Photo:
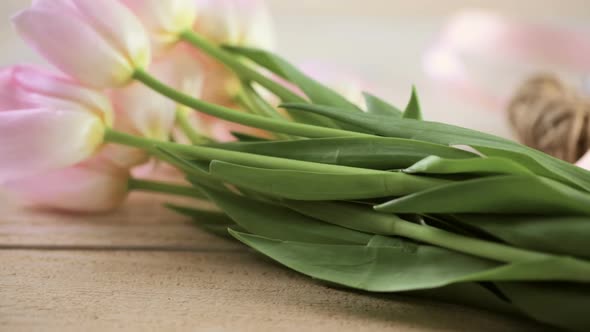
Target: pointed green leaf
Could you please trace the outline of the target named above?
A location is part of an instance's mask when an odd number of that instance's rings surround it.
[[[419,245],[402,239],[377,237],[370,245],[330,245],[289,242],[236,232],[230,230],[231,234],[244,243],[267,256],[292,269],[314,278],[357,289],[381,292],[403,291],[433,288],[450,284],[464,276],[496,267],[498,263],[430,246]]]
[[[244,243],[265,255],[294,270],[315,278],[358,289],[380,292],[391,292],[435,288],[457,283],[472,281],[565,281],[586,282],[590,281],[590,264],[569,258],[553,258],[528,262],[503,264],[433,246],[426,245],[391,237],[376,236],[366,245],[331,245],[286,241],[237,232],[230,229],[231,234]]]
[[[557,283],[497,283],[498,288],[510,299],[513,304],[530,317],[538,321],[550,324],[571,331],[586,332],[590,326],[590,315],[588,315],[588,308],[590,308],[590,288],[587,284]]]
[[[279,197],[302,200],[345,200],[397,196],[420,191],[447,183],[447,180],[426,178],[395,172],[368,171],[364,172],[360,171],[356,174],[342,174],[285,170],[268,169],[249,167],[214,160],[209,168],[212,175],[222,180],[238,186],[243,187],[266,194]]]
[[[448,145],[469,145],[489,156],[505,157],[519,163],[537,174],[590,191],[590,172],[581,168],[552,157],[541,152],[502,138],[468,129],[440,123],[380,116],[368,114],[359,114],[343,112],[337,108],[304,104],[286,104],[282,106],[289,109],[307,111],[326,116],[361,127],[375,134],[388,137],[396,137],[412,139]]]
[[[371,94],[364,92],[363,94],[367,108],[367,112],[370,114],[385,116],[401,117],[403,113],[398,108]]]
[[[376,206],[377,211],[400,213],[517,213],[542,214],[567,214],[590,215],[590,195],[549,179],[540,177],[511,175],[509,176],[497,176],[481,178],[453,183],[403,197]]]
[[[317,202],[288,200],[284,200],[282,204],[302,214],[325,222],[368,233],[387,236],[392,234],[395,229],[395,224],[399,222],[407,222],[395,215],[386,213],[381,213],[373,210],[370,205],[368,206],[344,202]]]
[[[590,237],[590,217],[556,216],[522,216],[500,215],[455,215],[454,218],[461,222],[482,230],[510,244],[525,248],[552,253],[576,256],[590,259],[590,246],[587,241]]]
[[[200,209],[177,205],[175,204],[165,204],[165,207],[171,210],[180,214],[191,218],[199,222],[203,222],[223,224],[234,224],[232,220],[224,213],[219,211],[213,211],[204,209]]]
[[[274,238],[279,238],[291,241],[332,244],[365,244],[371,239],[371,235],[325,223],[302,215],[286,208],[254,200],[227,192],[226,193],[212,190],[204,189],[212,201],[235,221],[239,225],[249,232],[257,235]]]
[[[246,230],[239,226],[223,213],[219,212],[197,209],[175,205],[167,204],[166,207],[180,214],[193,218],[196,226],[205,231],[216,236],[224,238],[234,239],[228,232],[228,227],[242,232]]]
[[[517,163],[508,159],[493,157],[462,159],[445,159],[434,155],[428,157],[405,169],[404,172],[412,174],[479,174],[483,175],[488,174],[504,174],[527,175],[534,175],[531,171]]]
[[[454,159],[475,158],[476,154],[462,150],[442,145],[412,140],[394,138],[374,137],[363,137],[354,139],[344,138],[312,139],[302,140],[254,143],[228,143],[212,145],[212,147],[235,151],[313,162],[383,170],[397,169],[407,167],[426,157],[433,155],[443,158]]]
[[[405,109],[404,113],[403,114],[403,118],[409,119],[422,120],[423,118],[419,100],[417,92],[415,86],[413,86],[412,89],[411,97],[408,104]]]

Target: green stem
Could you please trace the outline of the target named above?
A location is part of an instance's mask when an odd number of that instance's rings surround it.
[[[128,182],[128,186],[129,190],[149,192],[170,194],[187,197],[202,199],[207,199],[205,195],[199,190],[192,187],[156,181],[136,179],[130,178]]]
[[[240,97],[244,99],[244,101],[254,109],[261,115],[271,118],[284,119],[284,117],[272,106],[265,100],[248,84],[244,83],[242,86],[240,93]]]
[[[290,122],[277,119],[272,119],[245,113],[228,108],[203,101],[182,93],[166,85],[142,69],[137,69],[134,73],[134,78],[152,89],[176,102],[202,112],[228,121],[237,123],[274,132],[289,134],[297,136],[316,138],[361,136],[368,136],[370,135],[348,131]]]
[[[255,91],[249,84],[244,82],[242,85],[242,87],[236,97],[237,102],[250,111],[251,113],[270,118],[285,120],[285,118],[273,107],[261,97]],[[277,133],[276,132],[275,137],[282,140],[290,140],[295,138],[285,134]]]
[[[547,258],[552,256],[546,254],[514,247],[502,244],[469,237],[445,231],[431,226],[414,224],[406,221],[396,220],[391,224],[390,235],[400,236],[464,253],[503,262],[515,263],[543,259]]]
[[[193,145],[211,143],[212,140],[198,133],[195,129],[191,124],[189,119],[188,114],[179,108],[176,112],[176,121],[182,131],[190,141]]]
[[[104,136],[105,141],[144,149],[150,152],[159,152],[158,147],[170,150],[170,151],[183,156],[198,160],[218,160],[252,167],[269,168],[277,168],[304,171],[322,172],[344,174],[359,174],[361,171],[363,174],[382,173],[382,171],[378,171],[345,166],[318,163],[281,158],[260,155],[214,148],[201,146],[187,145],[161,141],[135,136],[116,131],[112,129],[107,129]]]
[[[231,54],[217,46],[190,30],[187,30],[180,35],[183,40],[198,48],[210,56],[216,59],[228,67],[243,79],[256,82],[283,100],[283,102],[306,102],[306,100],[273,80],[254,70],[240,61]]]

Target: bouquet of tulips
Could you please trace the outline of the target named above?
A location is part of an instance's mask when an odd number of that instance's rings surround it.
[[[0,184],[7,189],[40,205],[65,210],[96,212],[116,208],[130,190],[146,190],[192,197],[214,203],[219,209],[208,210],[193,206],[169,206],[179,212],[195,218],[203,228],[236,239],[289,268],[331,284],[373,292],[412,292],[434,296],[451,293],[455,300],[514,313],[564,329],[586,332],[590,327],[590,172],[505,139],[463,128],[423,120],[416,91],[402,110],[367,92],[362,101],[346,97],[269,51],[271,39],[268,15],[262,3],[254,1],[138,0],[36,0],[31,7],[15,15],[13,23],[22,37],[61,72],[54,73],[27,66],[8,67],[0,75]],[[191,185],[143,180],[135,168],[151,159],[175,167]],[[228,135],[237,141],[226,142]]]

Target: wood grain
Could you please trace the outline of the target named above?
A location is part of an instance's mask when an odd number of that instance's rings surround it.
[[[54,331],[103,331],[107,330],[158,331],[374,331],[540,331],[538,326],[494,314],[458,306],[399,296],[373,297],[363,294],[329,288],[277,266],[247,251],[217,253],[209,252],[67,251],[3,250],[0,255],[3,267],[0,271],[0,329],[7,331],[49,330]]]

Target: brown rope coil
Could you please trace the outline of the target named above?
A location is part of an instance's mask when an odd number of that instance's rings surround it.
[[[512,99],[508,107],[509,122],[521,142],[526,145],[535,148],[553,156],[569,162],[574,162],[587,152],[590,146],[590,100],[586,97],[581,96],[573,87],[568,86],[552,75],[542,74],[531,78],[523,84]]]

